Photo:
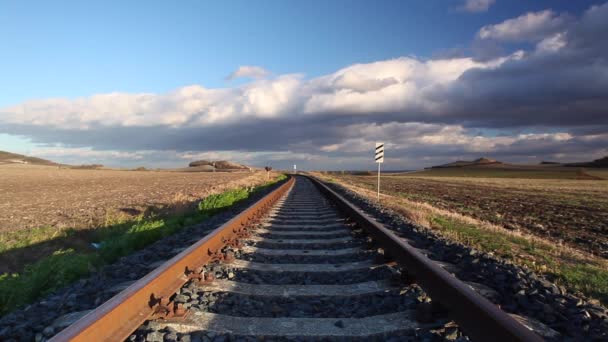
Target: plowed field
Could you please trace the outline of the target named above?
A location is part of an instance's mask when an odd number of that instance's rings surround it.
[[[580,180],[514,179],[443,177],[415,177],[401,175],[399,176],[382,176],[382,191],[420,202],[425,202],[437,207],[470,216],[512,229],[522,230],[539,236],[561,241],[573,247],[594,253],[608,258],[608,180]],[[376,187],[376,176],[332,176],[369,189]]]
[[[44,226],[80,228],[102,225],[124,215],[133,216],[152,210],[157,210],[198,200],[213,192],[219,192],[230,187],[241,186],[250,186],[264,181],[266,177],[263,173],[195,173],[171,172],[59,169],[57,167],[9,164],[0,166],[0,233]]]

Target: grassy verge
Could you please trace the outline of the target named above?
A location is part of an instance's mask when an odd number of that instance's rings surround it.
[[[590,297],[597,299],[605,305],[608,304],[608,269],[606,263],[599,259],[586,258],[573,252],[565,251],[559,246],[541,241],[494,230],[490,230],[450,217],[435,214],[430,217],[431,227],[454,240],[486,252],[491,252],[505,259],[509,259],[520,265],[525,265],[540,273],[547,275],[557,283],[575,291],[579,291]]]
[[[180,215],[161,217],[140,217],[134,221],[122,222],[111,226],[106,229],[97,229],[94,238],[97,242],[98,249],[90,252],[82,252],[72,249],[58,250],[51,255],[26,266],[23,272],[17,273],[0,275],[0,315],[4,315],[13,309],[18,308],[73,282],[87,275],[92,271],[105,264],[111,263],[121,257],[132,253],[162,238],[170,235],[188,226],[199,223],[241,201],[247,199],[250,195],[285,179],[286,175],[281,175],[272,181],[257,187],[231,190],[218,194],[209,196],[200,202],[197,208],[190,212]],[[34,231],[34,236],[39,235]]]
[[[44,226],[31,229],[17,230],[12,232],[8,232],[0,234],[0,253],[13,249],[22,248],[58,237],[67,235],[71,233],[71,229],[59,230],[57,228],[49,226]]]
[[[463,215],[409,199],[401,196],[382,195],[382,200],[383,205],[392,209],[401,214],[410,220],[435,231],[453,241],[459,242],[485,252],[490,252],[499,257],[510,260],[519,265],[524,265],[574,292],[579,292],[608,306],[608,262],[601,258],[533,236],[511,231],[498,226]],[[331,180],[364,196],[372,199],[376,199],[376,194],[373,190],[346,183],[335,179]]]

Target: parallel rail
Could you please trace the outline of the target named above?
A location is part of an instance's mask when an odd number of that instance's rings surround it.
[[[197,270],[203,265],[218,257],[221,250],[226,245],[235,241],[247,225],[263,216],[265,212],[293,186],[296,179],[292,178],[278,188],[246,209],[241,213],[212,232],[196,243],[163,264],[105,303],[53,337],[50,341],[123,341],[146,320],[158,310],[175,310],[167,300],[194,275],[198,274]]]
[[[476,341],[543,341],[539,336],[467,286],[389,230],[314,177],[309,177],[320,190],[338,206],[341,211],[355,221],[371,235],[386,252],[400,264],[404,266],[433,300],[437,301],[447,308],[451,316],[468,336]]]
[[[212,261],[224,258],[220,250],[227,245],[238,246],[238,240],[244,236],[246,226],[259,219],[294,185],[295,177],[290,180],[196,243],[162,265],[72,325],[53,337],[50,341],[117,341],[124,340],[144,322],[155,314],[166,316],[183,314],[182,310],[170,302],[169,298],[190,279],[197,278],[204,281],[205,275],[201,273],[202,266]],[[543,341],[540,337],[468,287],[365,213],[314,177],[308,177],[328,199],[335,203],[338,209],[348,216],[367,232],[388,254],[415,276],[416,280],[433,299],[448,309],[449,313],[467,335],[474,340],[517,341]]]

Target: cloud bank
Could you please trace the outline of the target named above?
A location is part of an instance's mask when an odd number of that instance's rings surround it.
[[[251,82],[228,88],[207,88],[201,85],[186,86],[164,94],[138,93],[113,93],[73,99],[62,98],[33,100],[0,109],[0,132],[30,137],[37,143],[48,145],[40,156],[68,149],[74,154],[98,153],[117,160],[145,161],[158,160],[150,156],[171,156],[176,161],[213,153],[223,153],[227,157],[257,165],[273,162],[283,168],[298,160],[315,168],[369,168],[371,147],[376,140],[387,141],[387,159],[397,167],[417,167],[452,159],[489,155],[510,160],[570,159],[593,158],[608,153],[608,42],[603,37],[608,30],[608,3],[590,8],[578,18],[549,10],[534,12],[481,28],[474,39],[497,43],[526,43],[510,52],[484,60],[468,57],[425,59],[405,57],[349,66],[313,79],[301,74],[270,75],[265,69],[244,65],[227,78],[249,77]]]

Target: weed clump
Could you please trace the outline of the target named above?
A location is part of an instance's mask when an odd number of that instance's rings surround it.
[[[232,190],[219,194],[211,195],[206,198],[200,202],[198,208],[200,212],[204,215],[212,215],[236,203],[249,197],[250,190],[245,188]]]

